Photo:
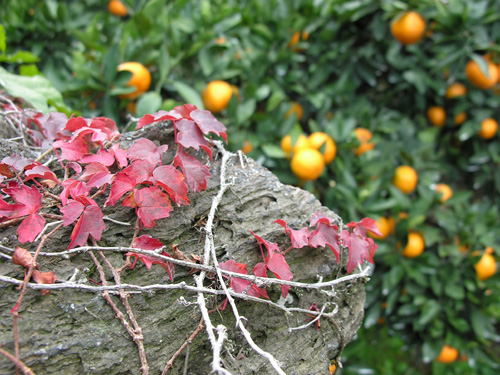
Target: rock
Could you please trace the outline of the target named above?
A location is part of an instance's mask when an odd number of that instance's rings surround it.
[[[72,289],[54,290],[48,295],[42,296],[39,290],[29,289],[23,301],[18,322],[21,360],[37,374],[141,374],[137,347],[100,293]],[[310,318],[303,313],[287,313],[273,306],[240,300],[236,301],[240,315],[246,318],[246,327],[257,344],[281,362],[284,373],[298,375],[327,374],[329,362],[340,353],[342,345],[352,340],[362,323],[365,294],[363,277],[323,290],[290,288],[289,298],[283,299],[278,285],[266,287],[271,300],[284,306],[308,309],[315,302],[320,308],[326,303],[331,303],[324,312],[331,312],[337,305],[338,311],[333,319],[321,318],[321,329],[317,330],[314,324],[304,329],[289,332],[289,328],[301,326]],[[219,263],[232,259],[248,266],[249,273],[262,258],[258,244],[251,231],[269,241],[277,243],[283,251],[290,246],[290,241],[283,228],[273,222],[281,218],[297,229],[307,224],[313,213],[320,211],[340,222],[340,217],[320,204],[313,195],[301,189],[283,184],[270,172],[250,159],[245,159],[242,167],[239,156],[229,158],[225,180],[232,184],[223,196],[214,220],[214,239]],[[160,374],[168,361],[197,327],[201,317],[196,293],[177,289],[130,294],[130,304],[144,335],[144,346],[151,374]],[[168,253],[174,243],[185,254],[203,255],[205,234],[203,228],[214,197],[219,192],[221,163],[220,155],[214,152],[214,160],[210,164],[211,177],[206,191],[189,195],[191,205],[175,208],[170,217],[157,221],[157,227],[140,231],[165,243]],[[225,367],[234,374],[271,374],[275,372],[267,360],[251,349],[238,328],[229,305],[225,311],[216,311],[209,315],[214,325],[223,324],[227,329],[228,338],[224,343],[221,355]],[[302,248],[292,250],[285,256],[294,276],[293,281],[310,283],[335,279],[339,271],[334,255],[329,249]],[[42,271],[55,271],[59,281],[75,280],[90,285],[98,285],[99,277],[88,254],[80,253],[69,257],[40,256],[38,262]],[[99,246],[129,246],[134,229],[134,210],[118,205],[105,209],[104,214],[130,226],[108,221]],[[20,293],[12,283],[0,282],[0,341],[4,350],[14,353],[13,321],[10,313]],[[189,345],[188,374],[204,375],[211,372],[212,349],[206,333],[203,329]],[[121,282],[135,285],[172,284],[164,269],[154,264],[149,270],[139,261],[134,269],[124,271]],[[49,252],[61,252],[67,250],[70,227],[58,231],[43,248]],[[24,270],[6,259],[0,257],[0,275],[23,280]],[[190,269],[176,266],[174,283],[195,284]],[[141,134],[157,140],[163,137],[171,140],[171,133],[158,131],[165,123],[147,127]],[[2,229],[1,243],[4,247],[13,248],[18,245],[13,227]],[[183,374],[186,352],[185,348],[167,374]],[[117,268],[124,264],[124,253],[105,252],[108,259]],[[207,309],[215,309],[225,298],[206,295]],[[0,355],[0,368],[7,373],[15,373],[15,366]],[[206,279],[205,286],[216,288],[218,283],[212,277]],[[137,139],[137,134],[127,132],[122,141]],[[111,297],[125,315],[119,298],[115,295]],[[107,272],[109,285],[113,285],[111,274]],[[339,274],[345,274],[345,263]]]

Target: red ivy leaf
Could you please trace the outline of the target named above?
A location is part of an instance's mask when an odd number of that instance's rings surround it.
[[[67,179],[62,182],[63,190],[59,196],[63,205],[66,205],[70,195],[74,199],[80,196],[88,196],[91,189],[87,186],[84,182],[72,179]]]
[[[188,205],[190,202],[187,196],[188,191],[188,187],[184,181],[184,176],[181,171],[172,166],[158,166],[153,172],[153,176],[157,184],[161,187],[169,194],[171,199],[178,205]]]
[[[70,249],[79,246],[86,246],[89,234],[96,240],[101,240],[102,231],[106,229],[103,219],[103,215],[100,208],[98,206],[90,205],[85,208],[80,218],[74,228],[72,233],[70,237],[71,242],[68,248]]]
[[[198,151],[201,146],[211,159],[212,157],[212,151],[209,145],[198,126],[192,121],[185,119],[181,119],[175,123],[176,129],[177,129],[176,136],[176,142],[187,148],[191,147]]]
[[[174,121],[178,119],[182,118],[182,116],[172,111],[169,112],[162,110],[152,115],[148,114],[147,114],[140,119],[139,120],[135,130],[141,129],[143,127],[152,123],[156,122],[169,120]]]
[[[2,163],[12,167],[17,170],[19,171],[23,171],[25,167],[36,162],[32,159],[27,159],[23,157],[16,154],[12,155],[7,157],[2,158]]]
[[[91,188],[96,187],[100,187],[107,184],[111,184],[114,175],[110,173],[107,167],[99,163],[91,163],[86,166],[85,171],[80,177],[79,179],[87,182],[87,187]]]
[[[35,178],[39,178],[51,180],[59,184],[59,182],[55,174],[47,167],[43,165],[37,165],[32,168],[25,171],[25,175],[27,176],[24,181],[26,182],[30,180]]]
[[[175,116],[179,116],[179,118],[191,119],[190,115],[193,111],[198,109],[195,105],[191,104],[187,104],[180,106],[175,106],[173,110],[168,113],[170,113]]]
[[[153,264],[158,264],[166,270],[169,275],[169,278],[172,283],[173,279],[173,276],[175,272],[175,269],[173,264],[160,259],[142,254],[130,252],[125,254],[125,255],[133,257],[142,261],[149,270]],[[161,248],[164,244],[158,240],[147,235],[142,235],[142,236],[135,238],[132,244],[133,247],[145,250],[155,250]],[[168,253],[164,252],[161,255],[168,257],[172,257]],[[131,269],[134,267],[132,265]]]
[[[251,231],[251,232],[258,241],[264,261],[264,262],[256,265],[253,270],[254,275],[262,277],[267,277],[267,271],[268,269],[279,279],[290,281],[294,277],[289,269],[289,266],[284,257],[280,252],[278,245],[263,239]],[[281,285],[283,299],[286,298],[288,294],[289,286]],[[262,244],[267,248],[268,252],[267,256],[265,256],[262,248]]]
[[[9,204],[6,202],[1,198],[0,199],[0,218],[3,217],[10,217],[14,211],[17,206],[19,206],[20,205]]]
[[[289,227],[287,223],[283,220],[279,219],[274,222],[278,224],[285,228],[286,233],[290,237],[292,246],[294,248],[301,248],[309,245],[309,239],[310,233],[307,228],[302,228],[299,230],[295,230]]]
[[[319,222],[317,229],[310,234],[309,245],[314,248],[321,247],[329,246],[336,257],[337,265],[339,262],[340,250],[338,236],[338,229],[337,225],[331,225],[324,222]]]
[[[108,167],[114,164],[115,160],[115,157],[113,152],[109,152],[101,148],[96,154],[92,154],[84,156],[79,160],[80,162],[85,164],[90,163],[98,163]]]
[[[133,241],[132,243],[132,247],[141,249],[146,250],[154,250],[162,248],[163,244],[163,243],[158,240],[158,239],[150,237],[149,235],[141,235],[140,237],[136,237]]]
[[[324,214],[320,212],[315,212],[317,213],[314,213],[310,220],[310,226],[312,227],[316,225],[318,223],[323,223],[331,225],[333,224],[333,220],[331,218]]]
[[[158,187],[154,186],[152,187],[139,189],[134,191],[134,199],[137,206],[136,208],[137,214],[143,225],[148,228],[156,227],[156,220],[168,217],[172,209],[171,203],[168,194],[163,193]]]
[[[33,213],[24,219],[20,225],[17,230],[18,240],[22,243],[33,242],[36,237],[41,233],[45,225],[45,219],[37,213]]]
[[[82,138],[76,138],[70,141],[59,140],[54,142],[53,146],[56,150],[56,148],[60,148],[62,153],[60,159],[61,160],[77,161],[90,152],[86,141]]]
[[[192,111],[189,115],[196,123],[203,134],[208,135],[209,133],[213,133],[223,138],[227,142],[226,128],[221,122],[216,119],[210,111],[197,109]]]
[[[111,153],[112,151],[119,167],[122,168],[126,167],[128,163],[127,158],[127,154],[126,150],[121,149],[119,145],[120,144],[116,144],[111,147]]]
[[[114,206],[119,199],[127,192],[133,190],[136,184],[135,180],[123,172],[118,172],[114,177],[112,182],[109,196],[105,203],[105,206]]]
[[[13,219],[19,217],[32,214],[38,212],[42,205],[42,195],[35,186],[29,187],[25,185],[15,186],[2,189],[6,194],[10,195],[16,204],[12,205],[7,205],[12,208],[12,213],[9,217]]]
[[[11,178],[15,176],[15,174],[10,168],[8,164],[4,163],[0,163],[0,175],[1,175],[7,178]]]
[[[231,277],[224,275],[223,276],[230,279],[230,287],[237,293],[245,293],[252,296],[257,297],[269,298],[265,289],[258,288],[255,284],[248,280],[241,279],[236,277]],[[248,273],[246,265],[242,263],[238,263],[231,259],[230,261],[224,262],[219,263],[220,268],[223,270],[238,273],[247,275]]]
[[[138,160],[136,159],[144,160],[148,161],[153,167],[162,162],[162,154],[168,149],[168,145],[162,145],[158,147],[151,141],[145,138],[142,138],[138,140],[128,149],[127,154],[128,158],[132,160]]]
[[[197,158],[191,155],[185,153],[181,151],[176,156],[174,160],[174,165],[181,168],[185,176],[187,184],[193,192],[198,192],[206,189],[207,184],[207,180],[210,176],[209,168],[201,163]]]
[[[70,225],[78,219],[82,213],[85,207],[86,206],[82,203],[78,201],[74,200],[69,200],[68,204],[60,208],[60,210],[63,214],[63,225],[66,226]]]
[[[378,236],[382,236],[382,235],[379,230],[374,219],[368,218],[364,218],[359,222],[351,222],[347,224],[348,229],[354,228],[358,228],[360,235],[365,236],[366,236],[366,232],[369,231],[373,233]]]
[[[131,165],[123,170],[123,173],[127,174],[134,181],[136,185],[139,184],[149,182],[150,178],[152,175],[154,167],[149,161],[145,160],[135,160]]]
[[[377,248],[377,246],[371,238],[367,238],[365,233],[361,230],[355,227],[351,234],[346,230],[341,231],[340,236],[342,238],[344,246],[348,247],[349,251],[349,259],[347,265],[347,272],[351,273],[358,264],[362,264],[366,259],[373,264],[373,257]]]

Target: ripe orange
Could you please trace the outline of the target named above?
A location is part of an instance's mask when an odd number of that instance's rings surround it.
[[[300,179],[305,181],[316,180],[322,173],[324,169],[325,165],[323,155],[319,151],[314,149],[307,148],[299,151],[294,155],[291,161],[291,168],[293,173]]]
[[[226,42],[226,38],[224,37],[219,37],[215,39],[215,43],[218,45],[221,45],[225,43]]]
[[[137,97],[141,95],[149,89],[151,82],[151,75],[149,71],[145,66],[140,63],[136,62],[127,62],[120,64],[117,68],[118,71],[129,71],[133,74],[131,78],[127,84],[127,86],[136,86],[136,91],[128,94],[119,95],[120,98],[125,99],[132,99]]]
[[[396,168],[392,183],[396,187],[405,194],[408,194],[414,191],[417,185],[418,179],[418,175],[414,168],[404,165]]]
[[[408,237],[408,242],[406,246],[403,250],[402,255],[408,258],[413,258],[417,257],[422,254],[425,248],[425,242],[423,237],[421,233],[415,232],[409,232]]]
[[[448,345],[444,345],[440,353],[436,359],[437,362],[444,363],[448,364],[454,362],[458,357],[459,353],[457,349]]]
[[[427,116],[430,122],[435,126],[440,127],[444,125],[446,121],[446,114],[445,109],[439,106],[434,106],[429,108],[427,112]]]
[[[202,92],[202,100],[205,108],[213,113],[218,113],[224,110],[227,106],[233,94],[233,89],[230,84],[224,81],[219,80],[215,80],[210,82]]]
[[[128,10],[123,3],[119,0],[111,0],[108,4],[108,9],[110,13],[116,16],[123,17],[127,16],[128,14]]]
[[[284,137],[281,141],[281,148],[285,153],[287,157],[291,157],[293,153],[295,153],[303,149],[310,148],[311,148],[309,141],[309,138],[303,134],[302,134],[296,139],[294,144],[292,144],[292,140],[291,135],[288,135]]]
[[[394,21],[392,22],[391,27],[391,32],[395,39],[402,43],[406,45],[411,44],[417,43],[424,35],[426,24],[425,20],[419,13],[412,11],[405,13]]]
[[[134,115],[136,114],[136,103],[135,101],[131,101],[127,103],[126,107],[127,111]]]
[[[293,47],[300,42],[301,36],[303,41],[307,41],[309,37],[309,33],[307,31],[303,31],[302,33],[299,31],[297,31],[293,33],[291,38],[288,44],[288,47],[291,48]],[[295,53],[296,52],[299,52],[303,49],[298,48],[294,48]]]
[[[293,102],[292,101],[291,106],[285,115],[285,118],[287,118],[295,114],[297,118],[297,121],[300,121],[303,115],[303,109],[301,105],[297,102]]]
[[[368,236],[369,236],[373,238],[382,240],[388,237],[389,235],[390,234],[394,232],[395,224],[394,219],[391,217],[385,218],[387,217],[380,217],[376,222],[377,227],[382,235],[383,236],[379,236],[374,234],[370,232],[368,232]]]
[[[437,184],[434,189],[436,192],[440,193],[441,197],[440,199],[441,203],[443,203],[453,196],[453,192],[451,188],[446,184],[440,183],[442,184]]]
[[[497,81],[499,77],[499,72],[497,66],[490,61],[486,61],[488,68],[488,77],[483,73],[479,66],[474,60],[470,60],[467,64],[465,70],[466,75],[468,79],[471,83],[479,88],[483,89],[487,89],[493,87]]]
[[[335,374],[336,370],[336,366],[337,365],[333,364],[329,366],[329,375],[331,375]]]
[[[308,139],[310,147],[319,151],[322,152],[326,165],[335,159],[337,150],[336,145],[333,139],[325,133],[321,132],[315,132],[310,135]]]
[[[241,149],[241,151],[245,154],[247,154],[253,150],[253,147],[251,143],[247,140],[245,140]]]
[[[454,121],[455,125],[459,125],[466,121],[467,116],[465,112],[461,112],[454,116]]]
[[[445,97],[449,99],[454,98],[461,96],[463,96],[468,92],[464,84],[456,82],[458,83],[454,83],[447,88],[446,92]]]
[[[375,146],[375,144],[368,141],[372,139],[373,135],[369,129],[359,127],[354,130],[356,136],[360,143],[360,144],[355,150],[355,156],[359,156],[363,154],[368,151],[373,150]]]
[[[478,262],[474,266],[477,276],[481,280],[485,280],[491,277],[495,274],[497,269],[497,265],[495,259],[491,254],[494,250],[490,247],[487,247],[484,253]]]
[[[479,133],[478,133],[481,138],[486,139],[490,139],[494,137],[497,134],[498,130],[498,122],[495,120],[491,118],[487,118],[481,122],[481,127]]]

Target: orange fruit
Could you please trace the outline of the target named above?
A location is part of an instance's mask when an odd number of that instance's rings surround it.
[[[151,75],[149,71],[145,66],[140,63],[136,62],[126,62],[118,65],[117,70],[120,71],[130,71],[132,74],[132,78],[128,81],[127,86],[135,86],[136,90],[134,92],[127,94],[119,95],[120,98],[125,99],[130,99],[135,98],[141,95],[149,89],[151,82]]]
[[[451,188],[446,184],[440,183],[441,184],[437,184],[434,189],[436,192],[440,193],[441,197],[440,199],[441,203],[443,203],[453,196],[453,192]]]
[[[373,135],[371,131],[365,128],[357,127],[359,128],[354,129],[355,134],[360,143],[365,143],[372,139]]]
[[[116,16],[123,17],[127,16],[128,14],[128,10],[123,3],[119,0],[111,0],[108,4],[108,9],[110,13]]]
[[[417,185],[418,181],[418,175],[414,168],[404,165],[396,168],[394,176],[392,181],[393,185],[405,194],[408,194],[414,191]]]
[[[470,60],[467,64],[465,70],[466,75],[469,81],[474,85],[479,88],[483,89],[487,89],[493,87],[497,81],[499,77],[499,72],[497,66],[490,61],[486,61],[488,68],[488,77],[483,73],[479,66],[474,60]]]
[[[385,218],[387,217],[380,217],[376,222],[377,227],[382,235],[383,236],[379,236],[374,234],[370,232],[368,232],[368,236],[372,237],[373,238],[382,240],[386,238],[394,231],[395,225],[394,219],[391,217]]]
[[[425,242],[423,237],[421,233],[415,232],[410,232],[408,235],[408,242],[406,246],[403,250],[402,255],[408,258],[414,258],[420,256],[423,252],[425,248]]]
[[[336,145],[333,139],[325,133],[321,132],[315,132],[310,135],[308,139],[310,147],[319,151],[322,152],[326,164],[327,164],[334,160],[336,156],[337,148],[336,150]]]
[[[486,247],[485,251],[480,259],[474,266],[478,279],[485,280],[491,277],[495,274],[497,269],[497,265],[495,259],[491,254],[494,250],[490,247]]]
[[[435,126],[440,127],[444,125],[446,121],[446,114],[445,109],[439,106],[434,106],[429,108],[427,112],[427,116],[430,122]]]
[[[245,154],[247,154],[253,150],[253,147],[251,143],[247,140],[245,140],[241,149],[241,151]]]
[[[295,153],[303,149],[310,148],[311,148],[309,141],[309,138],[303,134],[301,134],[296,140],[294,144],[292,144],[292,140],[291,135],[288,135],[284,137],[281,141],[281,148],[285,153],[287,157],[291,157],[293,153]]]
[[[316,180],[322,173],[324,169],[325,165],[324,157],[318,150],[314,149],[307,148],[299,151],[295,153],[291,161],[291,168],[293,173],[300,179],[305,181]]]
[[[458,235],[455,235],[454,238],[454,243],[457,247],[458,249],[461,253],[465,253],[468,252],[469,248],[469,247],[460,243],[460,240]]]
[[[481,122],[481,127],[479,133],[478,132],[480,138],[486,139],[490,139],[494,137],[497,134],[498,130],[498,122],[495,120],[491,118],[487,118]]]
[[[301,105],[297,102],[293,102],[292,101],[291,106],[285,115],[285,118],[287,118],[295,114],[297,118],[297,121],[300,121],[303,115],[303,109]]]
[[[300,31],[297,31],[293,33],[290,40],[288,44],[288,47],[292,47],[299,43],[301,34]]]
[[[336,366],[337,365],[333,364],[329,366],[329,375],[331,375],[335,374],[336,370]]]
[[[459,125],[466,121],[467,116],[465,112],[461,112],[454,116],[454,121],[455,125]]]
[[[445,97],[449,99],[458,97],[463,96],[467,93],[467,90],[464,84],[456,82],[458,83],[454,83],[447,88],[446,92]]]
[[[405,45],[417,43],[424,35],[426,24],[425,20],[419,13],[412,11],[405,13],[391,23],[391,32],[395,39]]]
[[[459,354],[458,350],[455,348],[448,345],[444,345],[440,353],[436,359],[437,362],[444,363],[448,364],[453,362],[458,358]]]
[[[129,101],[126,106],[126,110],[133,115],[135,115],[136,111],[136,102],[134,101]]]
[[[218,45],[221,45],[225,43],[226,42],[226,38],[224,37],[220,37],[215,39],[215,43]]]
[[[363,128],[359,127],[354,130],[356,136],[360,144],[355,150],[355,156],[359,156],[363,154],[368,151],[373,150],[375,146],[375,144],[368,141],[372,139],[373,135],[371,131],[365,128]]]
[[[202,92],[202,100],[205,108],[213,113],[218,113],[224,110],[227,106],[233,94],[233,89],[230,84],[224,81],[219,80],[215,80],[210,82]]]

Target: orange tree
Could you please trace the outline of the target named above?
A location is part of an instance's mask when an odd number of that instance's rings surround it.
[[[66,103],[86,115],[128,116],[135,104],[136,117],[187,102],[203,108],[209,82],[226,81],[233,90],[225,89],[219,118],[227,125],[232,149],[246,148],[251,156],[271,169],[286,183],[297,184],[317,194],[325,204],[353,221],[363,217],[384,218],[384,239],[376,239],[380,245],[372,281],[368,286],[365,338],[382,329],[382,338],[396,334],[423,362],[427,372],[494,374],[498,372],[499,352],[492,344],[499,341],[500,298],[500,273],[487,270],[479,274],[493,274],[488,278],[478,277],[475,266],[489,247],[487,267],[495,267],[500,255],[500,244],[496,229],[500,207],[500,143],[498,130],[492,120],[500,119],[500,86],[497,80],[500,60],[500,5],[496,0],[411,1],[343,0],[282,0],[122,1],[128,13],[123,17],[109,13],[106,2],[89,0],[72,3],[28,0],[0,9],[0,23],[4,25],[7,48],[2,55],[11,56],[19,50],[28,50],[40,61],[30,69],[4,57],[6,69],[32,74],[42,72],[63,93]],[[324,165],[318,178],[299,180],[290,165],[295,143],[318,131],[327,134],[336,146],[336,158]],[[132,74],[116,70],[120,63],[136,61],[146,67],[152,76],[150,90],[131,100],[126,97],[135,89],[127,86]],[[471,360],[449,364],[436,361],[446,344]],[[401,190],[396,172],[399,166],[409,166],[416,172]],[[427,116],[432,107],[443,108],[438,127]],[[353,351],[345,366],[364,360]],[[446,199],[442,199],[442,183],[448,186]],[[403,373],[383,367],[379,373]],[[411,237],[418,238],[417,245],[407,244]],[[286,151],[279,145],[287,135]],[[326,154],[326,143],[316,151]]]

